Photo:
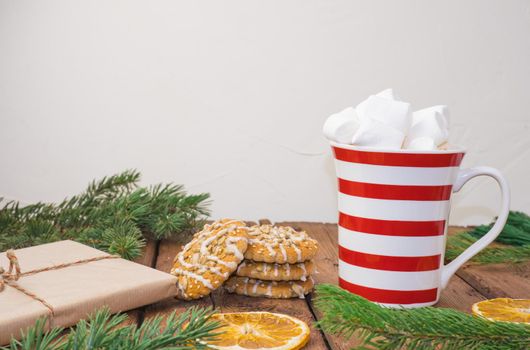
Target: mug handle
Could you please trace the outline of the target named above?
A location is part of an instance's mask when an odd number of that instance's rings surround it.
[[[453,192],[458,192],[464,184],[474,177],[483,175],[492,177],[499,185],[501,192],[501,203],[500,212],[495,223],[488,233],[470,246],[449,264],[444,265],[441,275],[441,285],[444,289],[452,276],[462,265],[496,239],[503,229],[508,217],[510,200],[510,192],[508,184],[503,175],[495,168],[481,166],[467,169],[461,169],[458,174],[457,178],[453,187]]]

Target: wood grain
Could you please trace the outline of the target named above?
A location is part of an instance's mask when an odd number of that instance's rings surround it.
[[[167,316],[173,312],[181,313],[193,306],[210,307],[213,305],[209,296],[204,298],[192,301],[185,301],[172,298],[150,305],[145,310],[145,318],[150,318],[159,315]],[[170,271],[172,266],[173,260],[176,255],[182,248],[182,244],[174,241],[164,240],[160,242],[158,249],[158,254],[155,265],[154,267],[158,270],[166,272]]]
[[[469,264],[457,271],[457,275],[478,291],[489,299],[500,297],[521,298],[530,299],[530,262],[518,264],[497,264],[477,265]]]
[[[134,261],[138,263],[146,266],[153,267],[156,262],[157,254],[157,250],[158,242],[155,240],[148,240],[145,246],[142,251],[142,255],[135,259]]]
[[[319,242],[319,252],[315,260],[319,273],[315,275],[315,280],[319,283],[327,283],[336,284],[338,271],[337,269],[338,253],[338,230],[336,224],[293,222],[286,222],[284,224],[292,226],[296,229],[303,229]],[[466,312],[470,312],[471,305],[476,302],[484,299],[484,297],[472,287],[458,276],[454,276],[447,287],[442,293],[437,307],[448,307],[460,310]],[[325,336],[334,349],[350,349],[359,344],[356,338],[346,342],[342,338],[335,336],[326,334]],[[454,234],[463,230],[461,228],[450,228],[450,234]],[[318,318],[320,314],[311,303],[309,299],[311,309]]]
[[[311,326],[311,333],[310,340],[304,349],[313,350],[327,349],[328,348],[322,334],[314,326],[315,319],[307,304],[305,299],[278,299],[260,298],[243,296],[227,293],[224,290],[220,289],[212,294],[214,305],[223,312],[267,311],[270,312],[287,314],[298,318],[304,321]],[[264,219],[259,222],[261,224],[270,224],[269,220]],[[251,221],[246,224],[253,224]]]
[[[516,298],[530,298],[530,263],[516,265],[485,265],[481,266],[469,264],[460,269],[451,279],[447,288],[443,291],[439,302],[435,307],[447,307],[469,312],[472,304],[482,299],[506,296]],[[302,319],[313,326],[318,317],[320,312],[312,305],[313,295],[309,295],[305,300],[299,299],[279,300],[264,298],[254,298],[225,293],[221,287],[209,297],[190,302],[171,299],[151,305],[142,310],[144,317],[151,317],[158,314],[166,315],[175,310],[181,312],[194,305],[203,306],[214,306],[223,312],[246,311],[261,310],[288,314]],[[320,249],[315,259],[318,272],[314,277],[317,283],[327,283],[336,284],[338,276],[337,271],[338,252],[337,247],[337,225],[325,223],[293,222],[283,222],[278,224],[291,226],[297,229],[302,229],[319,242]],[[181,248],[181,244],[170,241],[162,241],[158,245],[150,243],[146,246],[145,253],[138,262],[149,266],[149,261],[157,269],[168,272],[171,267],[174,257]],[[313,327],[310,342],[304,349],[308,350],[323,349],[346,350],[359,344],[355,338],[347,342],[342,338],[331,335],[325,335]],[[448,227],[448,234],[452,235],[470,229],[459,227]],[[262,219],[261,224],[270,223],[270,220]],[[252,226],[254,222],[246,222]]]
[[[318,270],[313,276],[316,284],[323,283],[328,283],[337,284],[338,273],[337,252],[337,245],[333,240],[333,229],[335,229],[335,235],[334,240],[336,241],[336,225],[330,224],[325,224],[301,222],[279,222],[278,225],[292,226],[295,230],[303,230],[307,232],[309,236],[313,238],[319,242],[319,249],[314,261]],[[356,342],[346,342],[338,337],[326,334],[318,329],[319,334],[325,339],[326,346],[333,349],[350,349]],[[306,304],[316,321],[321,313],[313,306],[312,301],[314,294],[313,292],[306,297]],[[327,230],[330,229],[331,233]]]
[[[488,299],[500,297],[523,298],[530,298],[530,262],[518,264],[495,264],[477,265],[472,262],[466,264],[455,274],[470,286],[479,294]],[[473,227],[453,227],[448,228],[448,234],[450,235],[470,230]],[[450,306],[458,309],[462,309],[462,303],[450,304]]]
[[[471,313],[471,306],[477,302],[486,299],[483,295],[476,290],[460,277],[456,275],[452,277],[447,286],[442,292],[439,302],[434,306],[439,307],[452,308],[467,313]]]

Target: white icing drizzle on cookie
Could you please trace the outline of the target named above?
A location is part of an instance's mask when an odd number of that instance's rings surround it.
[[[267,290],[265,295],[269,297],[273,296],[272,295],[272,283],[269,283],[267,287]]]
[[[306,281],[307,273],[307,271],[304,263],[299,263],[298,265],[301,270],[302,268],[303,274],[300,279],[303,281]]]
[[[241,237],[230,237],[226,240],[227,244],[227,250],[233,254],[237,259],[242,260],[244,259],[244,256],[235,243],[239,242],[238,241],[246,239],[247,238]]]
[[[187,263],[184,259],[184,255],[180,255],[178,258],[178,262],[183,266],[190,269],[194,268],[196,269],[198,273],[204,273],[208,271],[209,271],[217,275],[224,277],[228,277],[226,273],[222,273],[219,268],[212,266],[198,264],[197,262],[191,263]],[[194,258],[199,255],[194,255],[192,256],[192,260],[196,260]]]
[[[248,295],[248,286],[249,278],[245,278],[244,283],[244,289],[243,293],[244,295]]]
[[[304,288],[298,284],[294,282],[291,282],[291,289],[297,294],[300,299],[304,299],[305,297]]]
[[[235,262],[227,262],[223,260],[216,256],[210,255],[212,256],[207,256],[206,259],[214,261],[229,268],[230,269],[234,269],[237,267],[237,263]]]
[[[187,277],[192,278],[200,282],[206,287],[210,289],[214,289],[214,288],[211,283],[211,281],[207,279],[202,276],[189,271],[178,268],[174,269],[175,274],[183,275]]]
[[[282,226],[262,225],[260,226],[254,226],[249,229],[249,233],[252,237],[249,241],[249,245],[260,245],[265,248],[271,258],[275,258],[277,262],[284,263],[293,262],[294,257],[289,257],[289,254],[296,254],[296,262],[301,262],[304,258],[302,248],[318,244],[313,239],[309,237],[305,231],[297,231],[288,226]],[[279,253],[281,257],[276,258]]]
[[[241,269],[244,267],[246,267],[246,263],[244,260],[237,268],[237,269],[236,273],[240,273]]]
[[[211,280],[201,275],[208,271],[225,279],[229,276],[228,272],[221,272],[220,268],[216,266],[211,266],[198,262],[201,258],[207,261],[213,261],[232,270],[237,268],[237,263],[234,261],[224,261],[216,255],[210,254],[210,245],[214,242],[221,244],[225,243],[225,249],[234,255],[238,260],[243,260],[243,254],[238,248],[237,243],[241,240],[246,240],[246,237],[230,236],[225,239],[225,236],[237,229],[248,229],[243,226],[238,226],[239,222],[235,220],[225,222],[216,222],[210,225],[205,225],[202,231],[195,234],[193,240],[186,244],[178,255],[176,260],[185,269],[179,268],[173,268],[172,273],[176,275],[180,275],[197,280],[210,290],[214,289]],[[190,255],[190,250],[198,241],[201,241],[199,251]],[[223,228],[212,235],[212,231],[220,228]],[[191,259],[191,263],[185,260],[186,256]],[[188,270],[194,270],[193,272]]]
[[[215,240],[229,232],[233,231],[233,229],[229,230],[230,229],[222,229],[215,234],[206,239],[202,242],[200,247],[200,251],[203,256],[207,256],[211,255],[209,253],[208,246]]]
[[[283,244],[279,244],[280,250],[282,254],[284,263],[285,261],[286,263],[288,259],[287,257],[287,253],[285,248]]]
[[[302,253],[299,247],[295,245],[292,245],[294,250],[297,255],[297,261],[301,261],[302,259]]]
[[[235,292],[247,296],[258,296],[260,295],[268,297],[287,298],[295,296],[304,299],[306,294],[309,292],[314,282],[311,277],[311,285],[297,281],[285,281],[281,282],[273,281],[266,281],[245,277],[238,277],[235,279],[229,281],[225,287],[226,290],[231,293]],[[276,290],[277,295],[273,295],[273,289],[279,287],[281,288]],[[288,286],[288,290],[283,289]]]
[[[276,252],[273,247],[273,245],[267,242],[264,242],[265,246],[269,252],[270,255],[274,257],[276,256]]]
[[[285,264],[284,267],[285,265],[286,276],[290,276],[291,272],[290,264]]]

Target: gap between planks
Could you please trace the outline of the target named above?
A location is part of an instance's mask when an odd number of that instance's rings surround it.
[[[530,290],[530,263],[515,266],[499,265],[489,265],[485,266],[467,265],[460,269],[443,292],[437,307],[448,307],[469,313],[472,303],[488,298],[504,296],[513,297],[527,297]],[[274,312],[283,312],[306,320],[311,324],[319,318],[319,312],[314,307],[311,294],[303,301],[299,299],[294,300],[278,300],[263,298],[253,298],[224,293],[217,291],[206,298],[190,302],[171,299],[130,311],[131,319],[136,321],[139,326],[145,317],[150,317],[160,314],[168,314],[174,311],[181,312],[194,305],[215,307],[223,311],[249,311],[258,309]],[[315,276],[316,283],[337,283],[337,224],[298,222],[284,222],[276,224],[290,225],[297,229],[303,229],[320,242],[320,251],[316,258],[316,262],[320,273]],[[165,241],[149,241],[146,246],[145,253],[137,262],[165,271],[169,271],[174,257],[183,245],[176,242]],[[340,338],[326,334],[312,327],[311,341],[305,349],[349,349],[358,342],[354,339],[347,342]],[[461,230],[460,228],[449,228],[449,234],[453,234]],[[270,223],[270,220],[262,219],[259,223]]]
[[[221,288],[211,294],[215,305],[221,312],[269,311],[270,312],[287,314],[305,321],[311,328],[310,340],[303,350],[324,350],[330,348],[325,338],[320,331],[314,327],[315,318],[305,299],[291,298],[293,299],[277,299],[250,297],[227,293]],[[264,219],[259,221],[262,224],[269,224],[269,220]],[[247,222],[248,225],[254,225],[254,222]]]
[[[305,296],[304,300],[307,307],[312,317],[312,321],[310,325],[313,334],[314,333],[319,334],[322,341],[321,345],[320,342],[316,344],[315,343],[313,347],[309,347],[313,344],[310,343],[306,346],[308,349],[313,348],[317,349],[320,348],[333,349],[332,344],[330,344],[329,340],[325,333],[321,329],[316,326],[316,322],[319,320],[312,305],[311,300],[313,293],[313,292]],[[266,219],[262,219],[258,221],[261,224],[271,224],[270,220]],[[282,225],[293,226],[285,222],[278,222],[277,225]],[[321,252],[321,248],[319,248],[319,252],[317,252],[317,257]],[[292,227],[295,229],[300,230],[300,227]],[[315,278],[315,283],[319,282]],[[315,261],[318,267],[318,261]],[[310,233],[306,230],[310,235]],[[313,276],[314,278],[317,276]]]
[[[284,222],[282,224],[291,226],[298,230],[303,229],[311,236],[319,241],[320,247],[319,253],[315,259],[320,273],[315,276],[316,283],[324,283],[337,284],[338,274],[337,268],[338,254],[338,243],[337,224],[298,222]],[[485,298],[482,294],[478,292],[464,280],[457,276],[454,276],[447,287],[442,293],[440,300],[436,307],[446,307],[461,310],[459,311],[470,312],[470,308],[472,304]],[[323,334],[333,349],[348,349],[360,345],[359,341],[353,336],[348,342],[342,338],[328,334]],[[320,315],[319,311],[314,307],[310,295],[308,298],[308,305],[317,320]]]
[[[338,275],[337,271],[338,267],[337,244],[333,242],[333,226],[337,226],[330,224],[309,223],[301,222],[283,222],[278,224],[291,226],[296,230],[304,230],[313,238],[319,242],[319,251],[315,257],[315,261],[318,273],[314,275],[315,283],[326,283],[337,284],[338,280]],[[319,329],[326,342],[327,346],[331,349],[344,350],[352,348],[360,344],[354,338],[347,341],[337,336],[325,333]],[[312,300],[313,292],[306,297],[307,305],[317,322],[321,314],[314,306]]]
[[[180,300],[172,297],[165,300],[144,307],[144,318],[150,318],[158,315],[167,316],[174,312],[181,313],[194,306],[205,307],[211,307],[214,305],[209,297],[191,301]],[[173,264],[173,260],[176,255],[182,248],[183,244],[175,241],[163,240],[159,243],[158,253],[154,267],[158,270],[169,273]]]
[[[255,298],[226,293],[220,288],[208,297],[193,301],[183,301],[172,298],[138,309],[138,311],[141,316],[136,318],[139,326],[144,318],[149,318],[158,315],[167,315],[174,311],[181,312],[192,306],[212,306],[217,308],[223,312],[250,311],[260,310],[274,312],[289,314],[304,320],[311,326],[311,337],[309,342],[304,349],[311,350],[332,349],[321,331],[314,328],[314,323],[316,319],[306,299],[293,299],[285,300],[281,299]],[[164,240],[158,243],[158,249],[154,249],[157,253],[152,267],[164,271],[169,271],[174,257],[183,245],[176,242]],[[138,262],[146,264],[149,259],[146,258]],[[146,253],[150,252],[152,248],[146,247]],[[263,220],[259,223],[268,223],[268,220]],[[246,224],[256,224],[251,221]]]

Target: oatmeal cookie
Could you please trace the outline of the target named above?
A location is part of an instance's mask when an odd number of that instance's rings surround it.
[[[241,221],[225,219],[204,226],[202,231],[195,234],[192,239],[176,256],[171,273],[178,278],[178,286],[177,298],[188,300],[204,297],[223,284],[236,269],[238,265],[243,259],[248,245],[247,226]]]
[[[245,253],[245,259],[261,262],[285,264],[286,263],[293,264],[306,261],[313,258],[317,252],[318,246],[317,241],[309,237],[305,231],[297,231],[290,227],[284,226],[261,225],[251,227],[248,232],[249,238],[249,243],[247,251]]]
[[[228,292],[243,295],[257,297],[279,298],[283,299],[296,297],[300,298],[304,298],[304,295],[310,293],[314,285],[314,281],[312,277],[307,278],[306,281],[268,281],[253,279],[247,277],[231,276],[225,284],[225,288]]]
[[[249,260],[244,260],[238,267],[236,273],[237,276],[246,277],[263,280],[283,281],[298,280],[305,281],[315,270],[314,262],[310,260],[304,262],[293,264],[280,264],[274,263],[256,262]]]

